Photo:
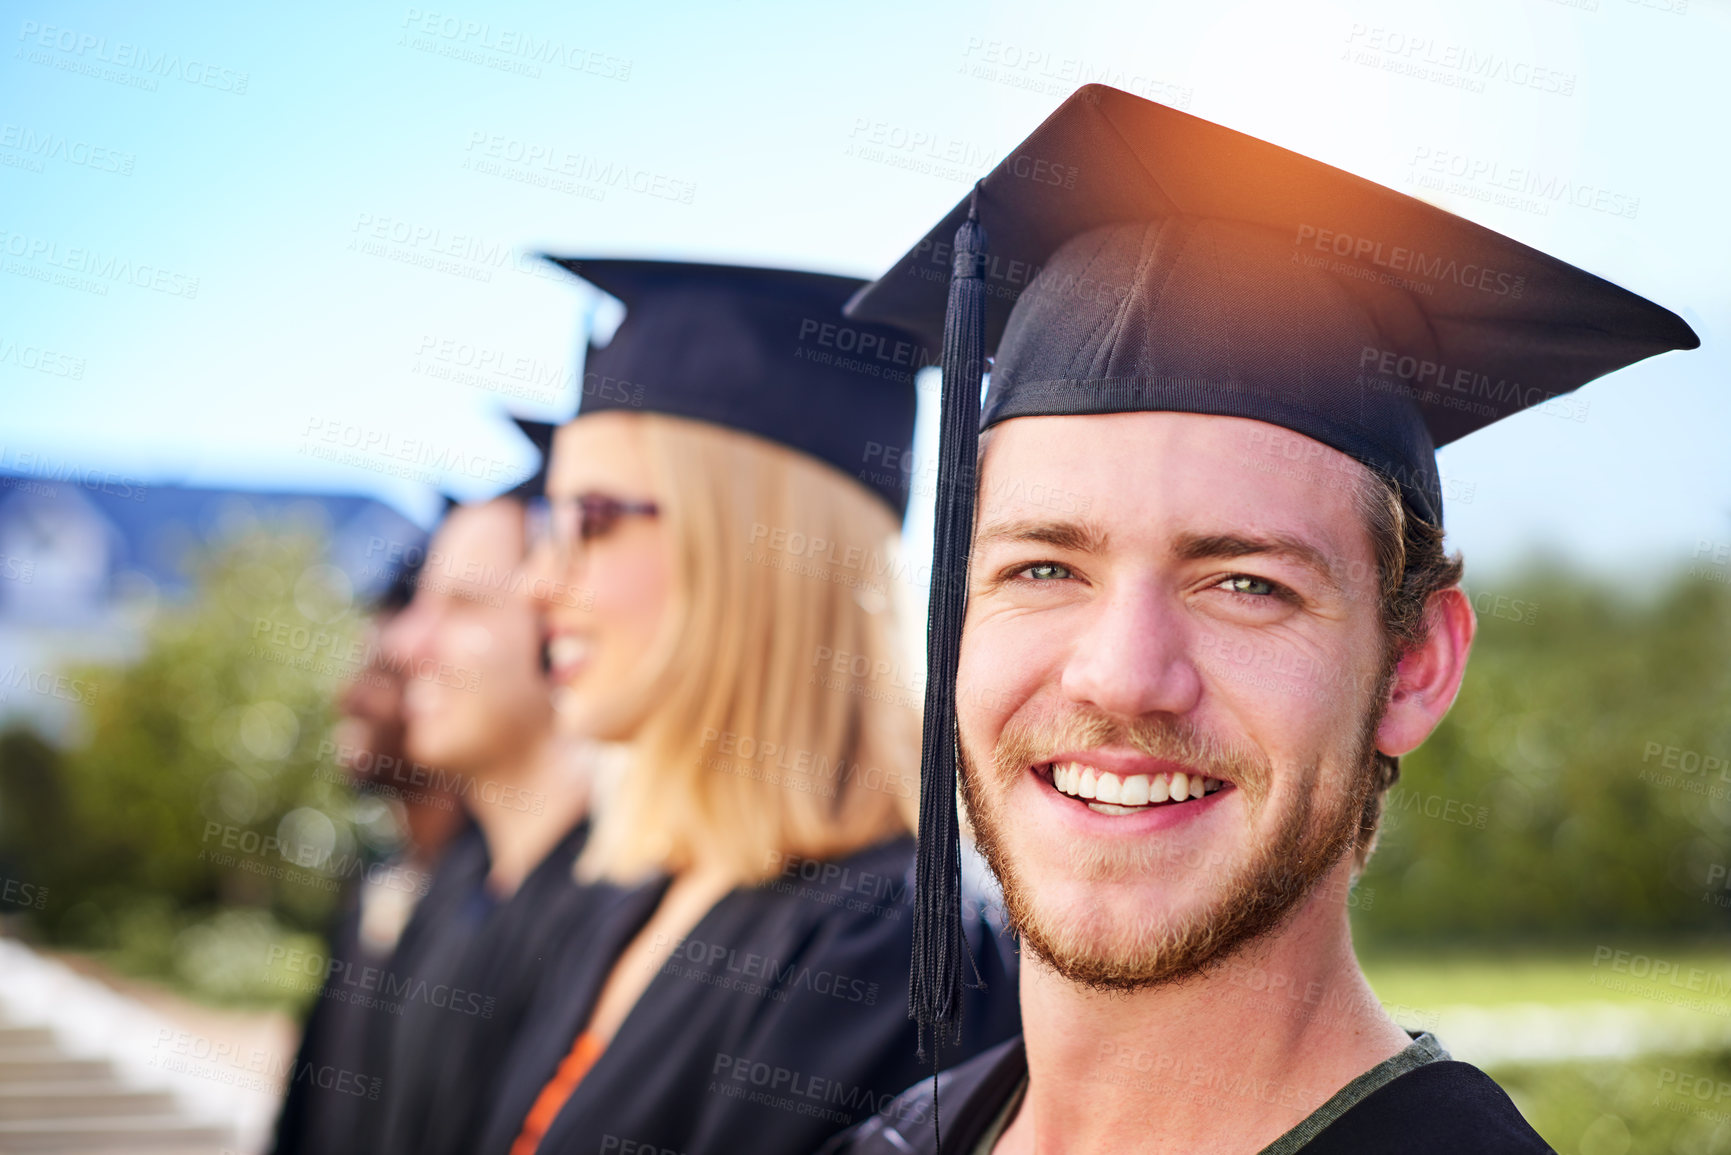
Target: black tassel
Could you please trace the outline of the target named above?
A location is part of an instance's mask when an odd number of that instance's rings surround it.
[[[961,850],[957,808],[957,740],[954,700],[960,642],[967,601],[966,579],[973,527],[985,333],[985,231],[978,221],[978,188],[976,184],[966,220],[956,234],[943,341],[938,490],[934,530],[934,558],[929,599],[928,642],[910,1002],[909,1015],[919,1023],[920,1055],[923,1059],[929,1031],[935,1069],[940,1043],[960,1038],[962,963],[966,946],[961,926]]]

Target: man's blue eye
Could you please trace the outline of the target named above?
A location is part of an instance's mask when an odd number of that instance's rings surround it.
[[[1055,563],[1038,563],[1025,569],[1023,573],[1034,580],[1039,581],[1060,580],[1071,576],[1070,572],[1064,567]]]
[[[1224,580],[1220,586],[1233,592],[1256,596],[1268,596],[1276,592],[1272,583],[1262,579],[1243,575],[1239,575]]]

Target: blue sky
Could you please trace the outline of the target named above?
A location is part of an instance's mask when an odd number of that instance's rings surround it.
[[[97,469],[144,481],[374,493],[425,520],[435,485],[478,496],[527,471],[530,452],[498,412],[550,410],[555,382],[573,367],[587,303],[575,283],[522,257],[535,250],[725,260],[875,275],[1083,80],[1102,79],[1427,198],[1647,295],[1682,314],[1704,339],[1701,351],[1667,355],[1588,385],[1568,417],[1528,412],[1443,451],[1451,535],[1473,566],[1499,568],[1540,547],[1637,579],[1731,540],[1731,405],[1724,340],[1731,317],[1731,161],[1721,143],[1730,99],[1731,6],[1716,0],[1493,0],[1441,3],[1136,3],[1113,7],[1015,3],[833,5],[752,3],[559,5],[462,1],[460,5],[179,6],[168,14],[108,3],[9,5],[0,33],[0,467]],[[464,463],[448,477],[426,462]]]

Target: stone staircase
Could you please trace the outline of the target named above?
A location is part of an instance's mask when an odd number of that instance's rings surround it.
[[[245,1049],[201,1036],[112,990],[10,940],[0,939],[0,1155],[53,1152],[57,1155],[112,1155],[133,1151],[149,1155],[250,1155],[261,1148],[280,1090],[280,1079]]]

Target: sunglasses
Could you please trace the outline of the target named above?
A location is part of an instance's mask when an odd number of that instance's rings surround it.
[[[655,517],[660,511],[654,502],[635,502],[618,499],[604,494],[588,493],[571,497],[557,498],[532,498],[527,507],[529,540],[532,548],[550,542],[558,559],[567,560],[582,546],[609,533],[622,518],[632,516]]]

